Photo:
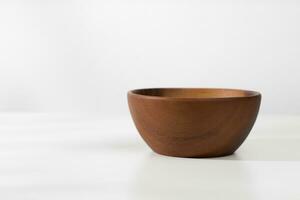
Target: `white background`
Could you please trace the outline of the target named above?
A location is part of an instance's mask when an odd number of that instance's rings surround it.
[[[145,200],[162,199],[167,200],[200,199],[212,200],[227,199],[259,200],[272,199],[299,199],[300,171],[300,114],[300,74],[300,3],[294,0],[203,0],[77,0],[0,0],[0,200],[35,199],[51,200],[112,199]],[[232,156],[210,159],[189,159],[160,156],[152,152],[138,135],[128,112],[126,94],[129,89],[145,87],[223,87],[259,90],[263,95],[261,114],[245,143]]]
[[[300,5],[296,0],[252,1],[206,0],[202,1],[190,0],[139,0],[122,1],[115,0],[95,1],[91,0],[69,1],[39,1],[35,1],[0,1],[0,111],[61,112],[81,112],[105,115],[128,114],[126,95],[127,90],[134,88],[151,87],[223,87],[251,89],[261,91],[263,95],[262,113],[277,114],[293,114],[300,113],[300,66]]]

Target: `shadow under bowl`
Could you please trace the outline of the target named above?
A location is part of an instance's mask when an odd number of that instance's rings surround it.
[[[229,89],[195,88],[154,88],[152,89],[141,89],[133,90],[128,92],[128,102],[132,118],[141,136],[154,152],[164,155],[179,157],[210,157],[225,156],[234,153],[247,137],[255,122],[259,109],[262,95],[258,92],[245,90]]]

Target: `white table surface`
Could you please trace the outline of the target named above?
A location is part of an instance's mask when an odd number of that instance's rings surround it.
[[[291,199],[300,199],[300,116],[259,116],[256,125],[245,142],[233,156],[211,159],[189,159],[168,157],[155,154],[142,141],[134,127],[129,116],[100,118],[57,114],[9,113],[1,113],[0,118],[0,200],[21,199],[29,200],[38,199],[64,200],[91,199],[128,199],[132,200],[155,199],[171,200],[184,199],[256,199],[278,199],[282,200]]]

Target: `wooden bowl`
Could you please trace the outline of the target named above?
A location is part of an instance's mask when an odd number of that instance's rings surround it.
[[[260,107],[261,96],[260,92],[232,89],[183,88],[155,88],[151,89],[141,89],[133,90],[128,92],[128,103],[133,120],[141,136],[154,152],[168,156],[183,157],[213,157],[229,155],[235,152],[249,134],[255,121]]]

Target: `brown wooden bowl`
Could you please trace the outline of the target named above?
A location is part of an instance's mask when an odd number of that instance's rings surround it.
[[[181,157],[213,157],[229,155],[235,152],[249,134],[255,121],[260,107],[261,96],[260,92],[232,89],[182,88],[155,88],[153,89],[141,89],[133,90],[128,92],[128,102],[131,114],[135,124],[140,134],[147,144],[151,147],[153,151],[163,155]]]

